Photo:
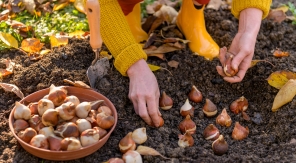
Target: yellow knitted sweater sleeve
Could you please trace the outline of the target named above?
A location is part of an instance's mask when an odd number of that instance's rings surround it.
[[[241,11],[247,8],[257,8],[262,10],[263,12],[263,14],[262,19],[266,18],[269,12],[270,6],[272,2],[272,0],[233,0],[232,5],[231,11],[233,15],[237,18],[239,18],[239,15]]]
[[[132,34],[124,15],[117,0],[99,0],[100,6],[101,19],[100,28],[103,41],[110,51],[115,59],[114,65],[116,68],[122,75],[127,76],[126,72],[130,66],[139,60],[143,59],[147,60],[147,55],[143,50],[141,45],[136,42]]]

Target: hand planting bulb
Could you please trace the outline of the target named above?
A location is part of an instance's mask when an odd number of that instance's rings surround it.
[[[78,127],[79,132],[81,133],[86,130],[89,129],[93,128],[92,127],[91,124],[88,120],[84,119],[78,119],[76,122],[76,123]]]
[[[53,134],[51,135],[49,135],[47,139],[48,139],[49,145],[49,149],[55,151],[60,151],[61,149],[61,143],[63,139]]]
[[[25,130],[19,132],[17,135],[20,139],[27,143],[29,143],[33,137],[37,135],[37,133],[33,128],[29,127],[30,128],[26,128]]]
[[[77,138],[73,137],[68,137],[70,138],[64,138],[61,142],[61,150],[66,151],[70,151],[80,149],[82,147],[81,144],[81,143]]]
[[[75,115],[75,107],[74,103],[70,102],[65,102],[67,103],[64,103],[55,109],[58,111],[59,117],[63,119],[64,120],[68,120],[72,119]]]
[[[55,108],[53,102],[47,99],[42,99],[38,101],[38,112],[40,116],[42,116],[46,110],[50,109],[54,109]]]
[[[86,118],[88,115],[92,107],[93,106],[103,102],[102,100],[97,100],[99,101],[89,102],[82,102],[76,106],[75,111],[76,111],[76,115],[80,118]]]
[[[67,96],[67,91],[64,86],[56,87],[56,86],[52,84],[49,89],[50,89],[48,96],[48,99],[52,101],[54,105],[55,106],[59,106],[63,103]]]
[[[142,159],[141,155],[136,151],[131,150],[127,151],[125,154],[124,153],[122,157],[125,163],[142,163]]]
[[[57,110],[53,109],[47,109],[42,116],[42,123],[46,126],[56,126],[58,123],[59,117],[58,119],[58,114]]]
[[[132,138],[135,142],[135,143],[139,144],[143,144],[147,139],[146,128],[144,127],[140,128],[139,128],[133,131],[132,134]]]
[[[67,96],[64,101],[65,103],[68,102],[72,102],[73,103],[75,107],[80,103],[80,101],[76,96],[72,95],[68,96]]]
[[[84,131],[83,131],[80,136],[81,145],[84,147],[87,146],[91,145],[98,142],[100,138],[99,133],[97,130],[92,129],[88,129]]]
[[[47,138],[46,139],[45,135],[39,134],[35,136],[31,139],[30,144],[31,145],[38,148],[47,149],[49,148],[49,146]]]
[[[17,101],[15,102],[14,111],[14,119],[17,119],[15,120],[20,119],[29,120],[31,116],[31,112],[29,108],[26,106]]]
[[[48,136],[52,135],[54,132],[54,128],[51,126],[47,127],[45,127],[41,129],[40,129],[38,133],[44,135],[45,135],[46,138],[48,138]]]
[[[72,122],[70,122],[57,126],[56,130],[54,132],[55,135],[65,138],[66,137],[77,137],[79,136],[79,132],[78,128],[76,124]]]

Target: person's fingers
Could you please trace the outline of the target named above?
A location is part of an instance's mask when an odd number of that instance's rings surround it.
[[[239,71],[238,72],[235,76],[231,77],[224,77],[224,80],[231,83],[241,82],[243,79],[245,75],[247,70],[248,70],[248,65],[246,61],[243,61],[239,67]]]
[[[147,107],[149,108],[147,108],[149,115],[152,120],[155,127],[158,127],[160,122],[159,116],[158,113],[158,103],[157,105],[156,101],[154,97],[148,97],[147,100]]]
[[[148,114],[147,110],[146,103],[145,99],[141,98],[142,99],[138,99],[138,103],[137,106],[138,104],[138,109],[139,115],[147,124],[151,126],[152,125],[152,121],[149,115]]]
[[[219,59],[221,64],[223,65],[225,63],[226,59],[227,48],[225,46],[222,48],[220,48],[219,55]]]
[[[222,75],[220,76],[225,77],[226,76],[223,70],[223,67],[221,66],[216,66],[216,69],[219,75]]]
[[[234,56],[231,63],[231,67],[235,70],[238,70],[238,68],[243,60],[247,57],[249,53],[244,51],[240,51],[237,55]]]
[[[133,98],[135,97],[130,93],[128,94],[128,98],[132,101],[134,108],[136,114],[139,115],[138,107],[138,103],[137,98]],[[131,92],[133,91],[128,91]]]

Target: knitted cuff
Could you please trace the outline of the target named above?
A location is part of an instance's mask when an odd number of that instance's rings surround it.
[[[133,44],[122,51],[117,57],[115,61],[114,65],[119,72],[124,76],[127,76],[126,72],[130,66],[131,66],[136,62],[141,59],[143,59],[147,60],[147,56],[145,52],[142,50],[142,46],[139,44]],[[136,54],[137,55],[132,55],[132,54]]]
[[[100,24],[101,34],[103,41],[108,48],[115,59],[115,67],[122,75],[126,76],[127,69],[137,61],[141,59],[147,59],[147,56],[140,45],[135,40],[129,27],[125,17],[123,13],[117,0],[99,0],[100,4],[101,12],[100,10],[101,16],[101,22]]]
[[[262,19],[266,18],[269,12],[270,6],[272,2],[272,0],[233,0],[232,5],[231,11],[233,15],[237,18],[239,18],[239,15],[241,11],[247,8],[257,8],[263,11],[263,14]]]

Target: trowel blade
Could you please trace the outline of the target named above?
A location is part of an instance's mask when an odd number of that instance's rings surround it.
[[[105,57],[106,58],[102,58],[98,60],[95,64],[90,66],[87,70],[87,76],[91,87],[94,88],[95,82],[97,79],[98,78],[100,79],[101,78],[105,75],[106,75],[110,67],[109,60]]]

